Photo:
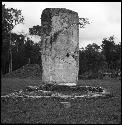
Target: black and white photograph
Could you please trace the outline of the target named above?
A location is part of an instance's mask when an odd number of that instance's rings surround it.
[[[47,124],[121,124],[121,2],[23,2],[19,2],[2,2],[2,31],[1,54],[1,123],[4,124]]]

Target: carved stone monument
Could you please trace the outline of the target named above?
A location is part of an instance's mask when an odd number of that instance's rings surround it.
[[[43,28],[43,32],[42,43],[41,48],[42,46],[42,56],[41,54],[42,62],[42,70],[43,68],[42,75],[42,80],[43,82],[54,83],[58,83],[56,84],[63,83],[77,83],[78,79],[79,63],[79,25],[78,27],[79,20],[78,13],[75,12],[64,8],[47,8],[43,10],[41,17],[41,24]]]

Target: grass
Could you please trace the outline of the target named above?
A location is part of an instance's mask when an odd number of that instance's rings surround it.
[[[59,102],[63,100],[54,98],[28,99],[24,100],[20,99],[16,100],[10,98],[6,101],[1,101],[1,122],[4,123],[42,123],[73,124],[120,124],[121,122],[121,81],[112,79],[108,80],[100,80],[96,79],[98,80],[79,80],[78,84],[82,85],[99,86],[106,88],[113,93],[114,97],[110,98],[84,99],[85,98],[80,99],[70,100],[69,102],[71,103],[71,107],[67,108],[62,104]],[[26,86],[31,85],[37,85],[37,86],[41,84],[41,80],[37,79],[25,78],[22,79],[18,78],[10,78],[6,77],[1,79],[1,95],[5,95],[15,91],[13,90],[17,90],[24,89]]]
[[[4,78],[19,78],[23,79],[24,78],[39,79],[41,78],[41,72],[40,68],[38,64],[28,64],[24,66],[19,68],[20,69],[15,70],[10,73],[5,74],[3,77]]]
[[[13,92],[16,90],[24,89],[26,87],[30,85],[31,85],[35,86],[33,85],[39,86],[41,84],[41,80],[36,80],[28,78],[21,79],[17,78],[2,78],[1,83],[2,84],[1,87],[1,95],[5,95]]]

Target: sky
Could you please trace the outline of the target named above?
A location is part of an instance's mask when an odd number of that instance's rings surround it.
[[[85,28],[80,28],[79,31],[79,48],[85,47],[89,44],[95,43],[101,46],[103,38],[109,37],[114,35],[115,37],[115,43],[117,43],[121,42],[121,2],[1,2],[6,5],[7,8],[13,8],[22,10],[22,14],[24,17],[24,23],[22,24],[17,25],[13,30],[13,32],[19,33],[23,32],[24,34],[28,34],[29,32],[29,28],[37,25],[41,25],[41,19],[40,21],[42,11],[46,8],[64,8],[72,10],[78,13],[79,17],[82,18],[88,18],[91,23],[85,26]],[[32,39],[36,40],[34,41],[37,42],[41,39],[38,37]]]

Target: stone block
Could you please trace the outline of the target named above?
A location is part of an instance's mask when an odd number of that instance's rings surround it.
[[[43,28],[43,33],[44,33],[42,41],[42,56],[41,54],[42,60],[42,67],[43,69],[42,74],[42,78],[43,82],[56,83],[77,83],[78,79],[79,63],[79,25],[78,27],[79,20],[78,13],[75,12],[64,8],[47,8],[43,10],[41,17],[41,24]]]

